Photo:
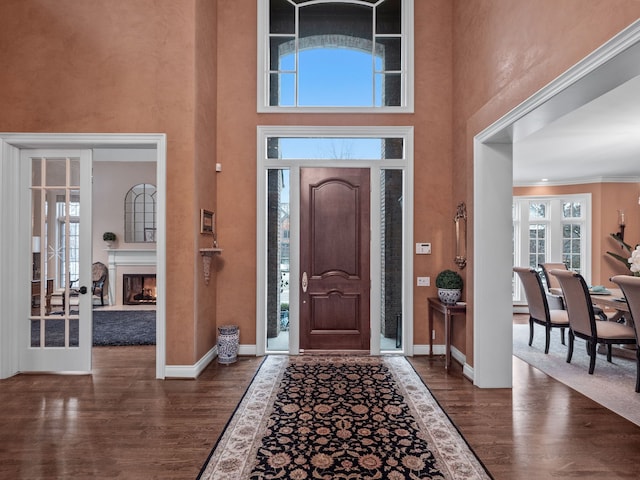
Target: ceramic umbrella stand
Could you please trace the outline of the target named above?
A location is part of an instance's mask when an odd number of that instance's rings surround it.
[[[217,343],[218,355],[218,362],[221,364],[230,364],[236,362],[239,348],[239,326],[227,325],[218,327],[218,339]]]

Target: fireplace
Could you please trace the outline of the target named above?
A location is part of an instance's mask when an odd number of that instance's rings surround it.
[[[156,304],[156,274],[123,274],[123,304],[127,305]]]

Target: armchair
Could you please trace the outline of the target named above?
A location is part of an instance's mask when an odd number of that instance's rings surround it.
[[[102,306],[104,306],[104,295],[106,291],[108,294],[108,269],[106,265],[100,262],[95,262],[92,266],[92,295],[99,297]]]

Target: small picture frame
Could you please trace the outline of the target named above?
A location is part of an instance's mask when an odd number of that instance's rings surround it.
[[[201,209],[201,234],[215,235],[215,216],[214,212],[205,209]]]

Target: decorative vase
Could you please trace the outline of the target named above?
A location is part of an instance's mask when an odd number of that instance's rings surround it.
[[[106,243],[107,248],[111,249],[113,245],[113,242],[111,241],[105,241],[105,245]]]
[[[461,297],[461,289],[454,289],[438,288],[438,296],[441,302],[448,305],[452,305],[459,301]]]
[[[218,362],[221,364],[230,364],[236,362],[239,346],[239,326],[227,325],[218,327],[218,339],[217,343],[218,355]]]

